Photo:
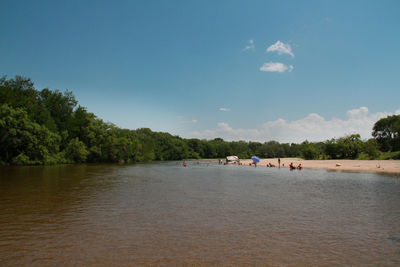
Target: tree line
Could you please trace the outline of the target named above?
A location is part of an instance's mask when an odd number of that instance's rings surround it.
[[[236,155],[240,158],[249,158],[254,155],[264,158],[283,157],[301,157],[307,159],[373,159],[400,158],[400,115],[389,116],[376,122],[372,132],[373,139],[361,140],[360,135],[355,134],[336,139],[331,139],[324,142],[280,143],[275,141],[257,142],[236,141],[228,142],[218,138],[212,140],[186,139],[163,132],[154,132],[147,128],[143,128],[134,130],[122,129],[109,122],[105,122],[83,107],[79,105],[72,92],[46,89],[36,90],[31,79],[19,76],[9,79],[4,75],[0,80],[0,164],[28,165],[70,163],[118,162],[122,163],[154,161],[211,158],[223,158],[229,155]]]

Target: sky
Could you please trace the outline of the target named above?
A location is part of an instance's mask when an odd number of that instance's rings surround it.
[[[371,138],[372,127],[376,121],[389,115],[400,114],[400,1],[346,1],[240,1],[228,0],[210,1],[152,1],[45,1],[1,0],[0,75],[6,75],[10,78],[19,75],[31,78],[39,90],[46,88],[72,91],[79,103],[105,121],[113,123],[122,128],[134,129],[146,127],[187,138],[212,139],[218,137],[228,140],[265,141],[275,140],[281,142],[322,141],[358,132],[363,139]]]

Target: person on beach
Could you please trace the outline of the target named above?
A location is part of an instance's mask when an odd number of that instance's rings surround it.
[[[278,159],[278,165],[280,169],[280,167],[281,161],[279,157]]]

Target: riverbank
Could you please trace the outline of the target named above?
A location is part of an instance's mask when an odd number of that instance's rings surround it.
[[[329,169],[327,170],[347,171],[374,172],[397,174],[400,174],[400,160],[306,160],[299,158],[281,158],[281,167],[288,168],[291,161],[296,166],[300,165],[304,168]],[[267,159],[261,159],[257,166],[266,166],[270,163],[278,167],[278,158],[269,158]],[[253,161],[250,159],[242,159],[241,162],[243,165],[247,165]]]

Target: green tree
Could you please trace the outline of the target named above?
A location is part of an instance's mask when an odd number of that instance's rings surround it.
[[[318,147],[314,144],[307,141],[304,141],[301,145],[301,154],[304,159],[315,159],[319,158],[321,151],[318,150]]]
[[[376,139],[370,139],[362,143],[362,153],[359,155],[363,157],[363,159],[375,159],[379,157],[380,153],[379,149],[379,145]]]
[[[249,142],[248,145],[252,155],[255,155],[260,156],[260,149],[262,146],[262,144],[258,142]]]
[[[382,119],[376,122],[373,128],[372,136],[377,140],[381,147],[383,151],[400,151],[400,115],[393,115]]]
[[[263,144],[262,145],[258,150],[258,155],[261,157],[268,158],[285,157],[286,155],[284,148],[279,142],[275,141],[270,141]]]
[[[85,162],[87,157],[89,153],[84,143],[79,140],[79,138],[73,138],[68,144],[65,150],[65,154],[67,158],[71,160],[72,162],[76,162],[80,163]]]
[[[253,155],[252,154],[251,151],[247,142],[243,141],[234,141],[230,143],[230,144],[232,155],[235,155],[242,159],[249,158]]]
[[[337,142],[340,158],[342,158],[355,159],[361,151],[362,149],[362,142],[359,134],[353,134],[348,136],[340,138],[339,138]]]
[[[336,139],[332,139],[325,141],[325,145],[324,150],[325,156],[329,159],[337,159],[341,157],[338,144]]]
[[[69,130],[71,126],[71,123],[74,109],[78,102],[76,100],[72,92],[68,91],[63,93],[57,90],[53,91],[46,88],[39,93],[40,101],[46,108],[50,113],[59,132],[60,131]]]
[[[194,159],[200,158],[204,158],[205,156],[204,145],[202,141],[198,139],[194,138],[192,139],[188,139],[186,140],[189,150],[189,158],[196,158]]]
[[[242,158],[249,158],[253,155],[264,157],[302,157],[309,159],[363,158],[368,159],[381,157],[378,147],[385,151],[393,151],[400,150],[400,115],[386,117],[376,122],[372,133],[375,138],[367,141],[362,141],[359,135],[352,135],[336,139],[311,143],[307,141],[300,144],[281,144],[275,141],[269,141],[264,143],[239,141],[228,142],[219,137],[212,140],[186,139],[166,133],[154,132],[147,128],[132,130],[119,128],[113,124],[104,122],[81,106],[77,107],[78,103],[71,91],[62,92],[45,89],[39,91],[34,88],[34,84],[30,79],[19,76],[8,80],[5,75],[0,80],[0,162],[19,164],[47,164],[68,162],[139,162],[155,160],[179,160],[187,158],[223,158],[229,155],[236,155]],[[387,158],[395,158],[399,156],[395,153]]]
[[[39,92],[34,88],[34,84],[29,78],[25,78],[21,76],[17,76],[13,79],[7,80],[5,75],[0,80],[0,104],[7,104],[11,107],[16,108],[23,108],[27,113],[29,118],[33,121],[47,127],[49,130],[53,131],[56,129],[54,121],[49,112],[43,104],[38,99]]]
[[[53,163],[52,156],[56,155],[59,151],[60,136],[50,131],[45,127],[38,124],[30,120],[26,111],[21,108],[14,108],[10,107],[6,104],[0,105],[0,157],[2,161],[10,163],[23,164],[43,164],[49,162]]]

